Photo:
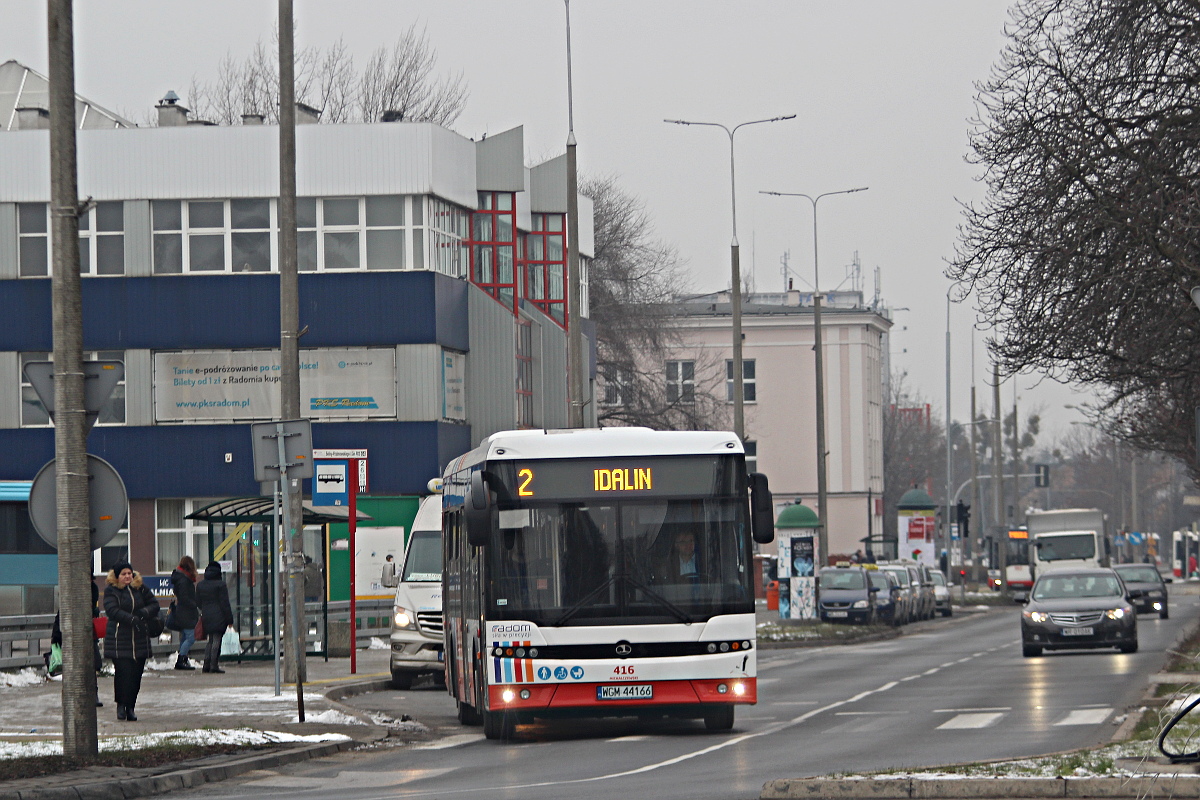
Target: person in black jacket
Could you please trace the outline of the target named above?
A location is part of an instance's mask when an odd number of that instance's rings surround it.
[[[203,669],[204,673],[225,673],[219,666],[219,661],[222,638],[228,626],[232,625],[234,620],[229,600],[228,589],[223,579],[220,564],[214,561],[209,563],[204,572],[204,579],[196,586],[196,591],[207,639]]]
[[[177,660],[174,669],[179,670],[193,670],[188,657],[189,650],[195,642],[195,628],[200,619],[200,614],[196,592],[197,570],[196,565],[191,556],[184,555],[170,577],[174,596],[174,626],[181,634]]]
[[[147,658],[151,655],[152,642],[146,625],[150,619],[157,617],[160,609],[157,599],[128,562],[118,562],[107,575],[104,596],[104,606],[108,622],[104,650],[105,657],[113,661],[115,669],[114,690],[118,720],[137,721],[134,710]]]

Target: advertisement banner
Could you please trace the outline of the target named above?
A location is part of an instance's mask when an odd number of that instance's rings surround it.
[[[898,518],[898,558],[908,559],[932,566],[936,566],[936,550],[935,537],[937,531],[935,513],[931,510],[900,510]]]
[[[813,619],[817,618],[815,569],[817,561],[817,539],[812,533],[794,534],[781,533],[777,536],[779,589],[779,612],[782,619]]]
[[[222,422],[236,420],[270,420],[278,414],[280,401],[279,386],[280,367],[278,351],[222,351],[159,352],[154,355],[155,422]],[[308,349],[300,352],[301,414],[313,420],[334,420],[396,417],[396,378],[395,351],[389,348]]]
[[[466,420],[465,402],[465,354],[443,350],[442,357],[443,402],[442,418],[452,420]]]

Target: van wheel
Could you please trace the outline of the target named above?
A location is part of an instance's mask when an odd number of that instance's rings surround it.
[[[481,720],[474,707],[458,700],[457,705],[457,718],[462,725],[471,726],[475,726],[480,724]]]
[[[405,690],[410,689],[413,682],[413,675],[411,672],[398,670],[391,670],[391,685],[393,689]]]
[[[717,708],[710,710],[706,710],[704,714],[704,722],[707,730],[720,731],[733,729],[735,712],[733,704],[723,704]]]
[[[1042,649],[1040,646],[1023,644],[1022,651],[1023,656],[1027,658],[1034,657],[1042,656]]]
[[[514,738],[516,722],[514,713],[501,711],[496,712],[487,711],[483,713],[483,725],[485,737],[492,740],[508,741]]]

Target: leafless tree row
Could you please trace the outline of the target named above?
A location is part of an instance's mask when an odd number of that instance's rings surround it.
[[[723,366],[686,349],[672,320],[674,299],[686,288],[683,264],[675,248],[655,239],[652,220],[641,201],[621,190],[613,176],[596,176],[580,180],[580,192],[594,200],[595,255],[588,272],[590,316],[596,325],[598,367],[601,377],[601,395],[596,412],[601,425],[641,425],[657,429],[719,429],[727,426]],[[667,360],[684,358],[694,362],[694,391],[687,395],[670,393],[664,367]]]
[[[469,93],[462,74],[436,76],[437,52],[430,44],[426,31],[413,25],[404,31],[391,47],[380,46],[369,58],[360,72],[342,40],[325,49],[310,46],[296,51],[296,100],[321,111],[321,123],[378,122],[385,112],[394,112],[397,120],[434,122],[448,127],[460,116]],[[269,122],[278,122],[278,69],[277,42],[259,41],[251,54],[240,60],[228,55],[218,64],[216,77],[207,81],[193,79],[187,98],[196,117],[225,125],[239,124],[243,114],[260,114]]]
[[[1192,416],[1200,400],[1200,312],[1192,305],[1187,290],[1200,283],[1200,199],[1196,191],[1200,157],[1200,4],[1194,0],[1020,0],[1013,9],[1008,43],[990,79],[978,86],[979,115],[971,135],[975,163],[982,166],[987,199],[967,208],[957,256],[947,273],[976,296],[983,323],[993,326],[992,350],[1007,373],[1032,368],[1101,388],[1109,428],[1142,447],[1165,451],[1195,464]]]

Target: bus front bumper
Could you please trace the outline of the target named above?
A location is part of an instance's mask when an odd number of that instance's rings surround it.
[[[488,686],[488,710],[545,711],[575,711],[590,715],[610,715],[625,716],[648,712],[669,713],[670,709],[692,709],[709,704],[738,704],[751,705],[757,702],[756,677],[664,681],[647,681],[625,684],[620,683],[502,684]],[[649,695],[641,697],[619,696],[636,694]]]

